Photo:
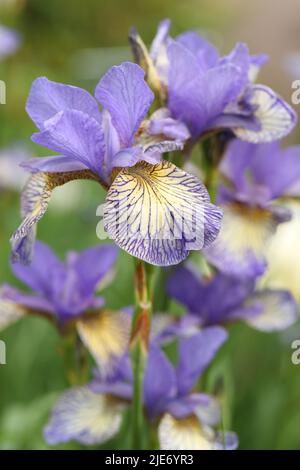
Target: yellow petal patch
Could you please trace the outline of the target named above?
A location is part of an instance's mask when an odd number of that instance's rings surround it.
[[[114,181],[108,192],[104,210],[104,227],[112,239],[123,249],[132,255],[155,265],[166,266],[178,263],[187,257],[189,250],[198,250],[213,241],[219,232],[222,215],[220,210],[210,203],[208,194],[203,184],[195,177],[178,168],[170,162],[164,161],[156,165],[140,162],[134,166],[122,169]]]
[[[122,412],[124,408],[124,404],[120,401],[108,396],[94,393],[86,387],[77,387],[66,392],[60,397],[55,405],[49,422],[44,431],[45,437],[48,443],[53,444],[75,440],[87,445],[99,444],[108,440],[118,432],[122,421]]]
[[[161,419],[158,430],[160,449],[165,450],[214,450],[214,441],[215,435],[211,428],[203,428],[196,417],[192,416],[178,420],[169,414],[165,414]]]
[[[273,213],[269,210],[236,203],[227,204],[222,207],[224,216],[220,233],[216,241],[206,251],[207,258],[221,270],[230,274],[252,274],[258,271],[263,272],[265,266],[264,255],[267,245],[275,231],[278,223]]]
[[[300,238],[300,204],[297,202],[289,202],[287,206],[292,212],[292,217],[291,221],[281,224],[278,228],[266,252],[267,265],[267,269],[264,276],[260,282],[260,288],[287,289],[292,293],[298,303],[300,303],[300,252],[299,248]]]
[[[5,329],[6,328],[10,325],[14,323],[24,316],[26,312],[26,309],[25,309],[13,302],[6,300],[4,300],[0,299],[0,331]]]
[[[123,312],[116,312],[104,310],[101,312],[84,316],[76,322],[78,332],[82,341],[94,358],[98,366],[102,372],[107,373],[111,372],[116,361],[127,351],[129,342],[131,322],[131,316]]]

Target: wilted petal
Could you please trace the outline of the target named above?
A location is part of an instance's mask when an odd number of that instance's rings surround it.
[[[12,258],[13,262],[20,262],[23,264],[30,264],[33,252],[33,247],[35,240],[36,224],[42,217],[46,211],[48,206],[52,191],[57,187],[75,179],[95,179],[95,176],[90,172],[85,170],[80,172],[56,173],[38,173],[34,174],[30,177],[23,190],[21,198],[21,215],[23,219],[22,223],[13,235],[11,239],[12,253]]]
[[[46,77],[40,77],[33,82],[27,102],[26,109],[27,112],[38,128],[42,130],[45,128],[44,123],[49,119],[59,112],[70,109],[81,111],[100,121],[101,117],[96,100],[94,99],[92,95],[83,89],[73,86],[66,85],[48,80]]]
[[[51,445],[75,440],[86,445],[100,444],[106,441],[115,435],[119,431],[122,420],[122,413],[124,406],[121,402],[107,396],[100,394],[96,394],[86,387],[79,387],[69,390],[62,394],[55,405],[50,419],[44,431],[44,435],[47,442]]]
[[[247,97],[245,99],[253,109],[254,116],[256,121],[260,126],[258,131],[254,131],[246,128],[234,128],[233,130],[236,136],[248,142],[257,143],[269,142],[283,138],[294,128],[297,118],[295,111],[280,97],[271,89],[262,85],[255,85],[248,89]]]
[[[98,313],[84,315],[76,323],[79,335],[82,341],[94,358],[98,366],[104,375],[108,375],[112,373],[117,361],[127,350],[129,342],[130,332],[131,316],[123,312],[114,312],[105,310]]]
[[[193,176],[176,167],[171,163],[165,161],[154,166],[142,161],[133,167],[121,170],[108,191],[104,213],[104,227],[112,239],[123,249],[131,254],[152,264],[164,266],[176,264],[186,258],[190,250],[198,250],[211,243],[216,237],[219,231],[222,216],[220,210],[210,203],[208,194],[203,184]]]
[[[77,160],[83,164],[88,168],[101,176],[105,179],[108,175],[103,175],[103,168],[102,164],[104,156],[105,150],[104,134],[100,124],[95,119],[80,111],[71,110],[67,110],[57,114],[54,118],[46,122],[46,126],[45,130],[39,133],[33,134],[32,139],[33,141],[54,151],[62,154],[69,158]]]
[[[213,450],[215,445],[215,433],[210,427],[202,427],[201,426],[198,420],[194,415],[181,419],[176,419],[170,414],[164,414],[161,420],[158,429],[159,442],[161,450]]]
[[[288,291],[278,290],[264,290],[253,295],[253,301],[258,303],[261,309],[257,314],[249,317],[247,323],[253,327],[266,332],[279,331],[287,328],[296,322],[298,315],[298,310],[297,305],[293,297]]]
[[[129,62],[125,62],[119,66],[114,66],[106,73],[97,86],[95,93],[96,97],[106,110],[108,110],[112,118],[112,122],[118,133],[121,142],[123,146],[127,147],[131,145],[135,134],[149,109],[153,99],[153,94],[144,79],[144,71],[137,65]]]
[[[219,269],[223,272],[229,275],[236,276],[254,277],[263,273],[266,266],[264,255],[268,243],[275,232],[278,224],[285,220],[272,209],[266,209],[239,204],[232,203],[223,206],[224,217],[220,233],[216,241],[209,247],[205,251],[206,258]]]

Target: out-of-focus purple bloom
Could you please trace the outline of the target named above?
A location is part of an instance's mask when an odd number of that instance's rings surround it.
[[[151,345],[144,380],[144,404],[146,412],[151,420],[159,419],[158,430],[160,445],[162,449],[202,449],[237,448],[237,437],[232,433],[226,433],[220,437],[212,428],[220,422],[220,411],[218,403],[214,398],[202,393],[193,392],[193,388],[203,371],[209,364],[227,337],[226,331],[219,327],[207,328],[193,336],[181,340],[179,346],[179,362],[175,368],[154,341]],[[55,444],[73,439],[90,444],[103,442],[114,435],[120,428],[122,413],[124,404],[129,402],[132,396],[132,376],[130,362],[128,356],[124,356],[114,374],[109,380],[97,375],[89,387],[72,389],[60,397],[54,408],[50,421],[45,430],[45,437],[50,444]],[[118,424],[109,429],[108,434],[104,432],[107,415],[114,416],[113,422]],[[94,403],[94,413],[92,421],[90,410]],[[103,402],[107,404],[104,411]],[[109,401],[109,396],[114,398]],[[80,423],[77,416],[81,417]]]
[[[168,32],[170,24],[167,20],[159,25],[155,41],[155,58],[151,49],[149,54],[138,35],[132,38],[136,60],[143,66],[150,76],[149,83],[160,83],[173,118],[183,121],[189,128],[194,140],[206,132],[221,129],[231,130],[234,134],[244,140],[255,143],[272,141],[282,138],[290,132],[296,123],[296,115],[290,106],[271,89],[265,86],[252,84],[260,68],[267,59],[265,55],[251,56],[245,44],[238,43],[229,55],[221,57],[215,47],[195,32],[189,31],[180,35],[174,41],[169,37]],[[163,57],[163,67],[157,63],[157,57]],[[151,79],[154,75],[155,80]]]
[[[103,308],[105,303],[104,298],[95,295],[96,290],[109,274],[113,268],[117,257],[117,247],[110,245],[104,245],[90,248],[80,253],[74,252],[69,252],[65,263],[59,260],[47,245],[40,242],[36,242],[33,260],[30,266],[26,266],[19,264],[13,264],[12,269],[16,277],[29,288],[31,292],[25,292],[8,285],[3,285],[0,292],[0,323],[1,329],[7,326],[26,314],[42,315],[48,318],[60,328],[67,329],[73,322],[82,341],[87,347],[95,359],[99,367],[106,373],[110,372],[116,357],[121,356],[126,349],[129,341],[130,317],[127,312],[112,312]]]
[[[13,260],[29,263],[36,224],[46,211],[53,188],[72,180],[85,178],[97,180],[108,189],[104,210],[104,227],[111,238],[122,248],[132,255],[157,265],[175,264],[186,258],[191,249],[197,250],[209,245],[216,237],[219,231],[222,214],[210,201],[208,193],[200,181],[167,161],[161,161],[161,154],[183,148],[183,143],[189,136],[189,132],[184,124],[173,119],[168,110],[164,109],[145,119],[153,99],[153,94],[144,79],[144,72],[138,65],[127,62],[109,69],[96,87],[95,99],[87,91],[74,87],[52,82],[45,78],[39,78],[33,83],[27,104],[27,112],[41,131],[32,136],[33,141],[61,154],[62,155],[36,159],[24,163],[23,167],[32,173],[22,195],[22,223],[12,238]],[[103,111],[99,110],[98,102],[104,107]]]
[[[20,44],[21,40],[20,35],[16,31],[6,27],[2,25],[0,25],[0,60],[1,60],[10,55],[14,53],[18,48]]]
[[[284,196],[299,194],[300,168],[300,147],[296,146],[281,150],[277,143],[262,144],[258,145],[242,142],[236,138],[229,146],[221,162],[220,171],[226,182],[219,187],[217,199],[223,209],[224,215],[222,227],[219,237],[205,252],[207,259],[222,271],[229,275],[252,277],[263,273],[266,267],[265,256],[266,249],[279,224],[288,221],[291,216],[290,212],[278,199]]]
[[[237,320],[243,320],[251,326],[265,332],[281,330],[287,328],[296,322],[298,316],[296,304],[292,296],[288,291],[271,289],[255,290],[255,280],[233,278],[219,273],[208,279],[200,275],[193,266],[178,267],[167,283],[168,294],[186,307],[189,314],[185,316],[175,324],[170,325],[165,333],[166,336],[182,334],[189,334],[204,326],[219,325],[230,323]]]

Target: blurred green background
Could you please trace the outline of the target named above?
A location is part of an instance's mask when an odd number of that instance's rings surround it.
[[[189,28],[201,29],[226,52],[237,41],[247,41],[253,53],[265,52],[272,58],[261,78],[289,99],[291,91],[291,80],[284,68],[284,59],[288,53],[297,51],[300,43],[300,6],[297,0],[277,2],[267,0],[247,2],[240,0],[163,0],[112,0],[108,1],[94,0],[50,0],[0,0],[0,23],[16,28],[23,36],[22,46],[16,54],[0,63],[0,78],[7,83],[7,104],[0,107],[0,149],[16,143],[23,145],[34,155],[46,155],[45,150],[31,144],[30,137],[35,128],[24,111],[26,98],[32,81],[38,76],[45,75],[51,79],[84,87],[92,91],[104,71],[113,64],[131,58],[126,35],[131,24],[136,26],[146,42],[151,42],[159,19],[170,17],[173,21],[173,35]],[[203,388],[212,392],[219,378],[223,378],[224,419],[227,426],[239,434],[241,449],[300,449],[300,368],[291,363],[291,340],[300,337],[300,329],[296,326],[286,333],[267,335],[253,330],[243,325],[234,325],[229,340],[203,379]],[[62,356],[60,352],[61,341],[54,329],[43,320],[31,318],[23,320],[0,335],[7,345],[7,365],[0,365],[0,449],[42,449],[47,448],[42,436],[42,429],[58,391],[67,387]],[[101,189],[89,182],[75,183],[76,188],[57,190],[57,197],[51,202],[49,211],[39,225],[39,238],[48,243],[61,257],[69,249],[83,249],[98,242],[95,231],[97,221],[96,208],[104,200]],[[18,283],[12,276],[9,265],[9,238],[19,221],[19,197],[16,192],[0,190],[0,282]],[[132,303],[132,260],[122,252],[119,257],[117,279],[104,292],[109,307],[116,308]],[[107,444],[106,448],[126,448],[125,431]],[[300,138],[299,127],[290,140],[296,143]],[[81,448],[75,444],[69,444],[60,448]],[[68,204],[63,202],[67,197],[72,201]]]

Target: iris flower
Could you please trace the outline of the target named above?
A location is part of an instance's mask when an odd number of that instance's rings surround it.
[[[218,433],[213,429],[220,422],[220,411],[218,402],[212,396],[192,391],[204,370],[209,364],[227,337],[225,330],[218,327],[212,327],[180,341],[178,362],[175,368],[155,341],[151,343],[144,381],[144,401],[145,411],[153,425],[157,427],[160,448],[168,450],[217,449],[234,449],[238,445],[235,433]],[[118,432],[122,423],[122,416],[132,397],[132,374],[128,357],[124,356],[120,362],[114,376],[108,381],[97,375],[89,386],[70,389],[60,396],[54,408],[49,422],[45,429],[45,439],[51,444],[75,440],[88,445],[105,442]]]
[[[61,154],[57,156],[34,159],[22,165],[32,174],[22,194],[22,223],[12,237],[13,260],[28,264],[32,255],[32,246],[38,221],[46,212],[51,193],[54,188],[74,179],[91,179],[97,181],[108,190],[104,207],[104,227],[109,236],[123,249],[132,255],[156,265],[166,265],[175,264],[186,258],[191,249],[198,250],[210,244],[216,237],[220,229],[221,211],[211,203],[206,189],[199,180],[168,161],[161,161],[161,154],[183,148],[183,142],[190,135],[185,125],[162,115],[158,110],[149,121],[146,117],[153,100],[153,94],[144,80],[144,72],[138,65],[127,62],[109,69],[96,87],[95,99],[87,92],[79,88],[52,82],[45,78],[39,78],[33,83],[27,104],[27,111],[40,130],[31,138],[35,142]],[[103,110],[99,110],[98,102],[102,104]]]
[[[282,150],[276,142],[257,145],[243,142],[237,139],[232,142],[223,158],[219,169],[225,180],[218,190],[217,199],[223,210],[224,216],[222,227],[218,240],[205,251],[206,258],[223,272],[229,275],[249,277],[260,275],[265,271],[266,267],[265,253],[279,224],[290,220],[291,213],[281,199],[297,189],[295,185],[300,181],[300,147],[296,145]]]
[[[170,38],[169,33],[170,24],[169,20],[164,20],[159,26],[156,35],[149,52],[141,39],[135,31],[131,31],[130,38],[136,61],[146,69],[148,81],[166,103],[171,117],[180,120],[188,126],[193,142],[206,132],[222,130],[230,130],[237,136],[243,140],[255,143],[267,142],[279,139],[287,135],[296,124],[296,115],[292,108],[270,88],[260,84],[253,83],[261,66],[267,59],[266,55],[251,56],[246,45],[239,42],[227,56],[220,56],[218,50],[205,39],[192,30],[179,35],[175,40]]]
[[[298,317],[297,306],[291,294],[285,290],[265,289],[255,290],[255,280],[234,278],[218,273],[207,279],[197,271],[193,265],[179,267],[169,279],[167,288],[168,294],[186,307],[188,314],[178,321],[176,325],[172,324],[166,328],[165,336],[182,334],[186,331],[196,331],[204,327],[215,325],[222,325],[239,320],[243,320],[252,327],[265,332],[277,331],[287,328],[296,322]]]
[[[21,318],[28,315],[36,315],[45,317],[53,323],[63,333],[67,333],[71,327],[75,327],[82,341],[93,355],[99,367],[108,372],[113,366],[115,358],[124,354],[128,345],[131,319],[127,312],[113,312],[104,308],[105,298],[95,295],[96,287],[109,276],[115,264],[118,250],[114,245],[104,245],[90,248],[80,253],[74,252],[69,252],[64,263],[58,259],[48,246],[40,242],[36,242],[33,260],[30,266],[25,266],[18,263],[12,265],[12,269],[16,277],[29,288],[31,292],[24,292],[9,285],[2,285],[0,292],[0,329],[4,328]]]

